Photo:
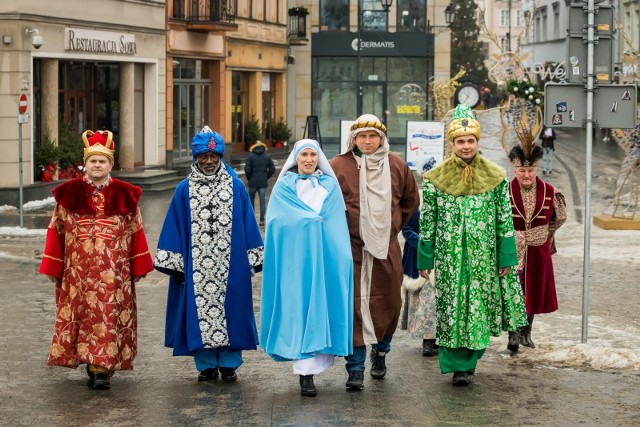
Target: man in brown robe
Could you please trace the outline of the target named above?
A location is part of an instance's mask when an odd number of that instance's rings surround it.
[[[351,128],[349,150],[333,159],[331,165],[335,172],[344,197],[354,263],[354,310],[353,355],[346,357],[349,376],[346,386],[349,390],[362,390],[366,357],[366,346],[371,344],[371,377],[381,380],[386,374],[385,356],[390,350],[390,343],[398,321],[401,309],[401,287],[403,272],[401,250],[397,236],[419,205],[419,193],[414,177],[405,162],[390,151],[385,127],[375,115],[365,114],[358,118]]]

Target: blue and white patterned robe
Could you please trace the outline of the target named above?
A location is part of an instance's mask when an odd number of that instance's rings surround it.
[[[205,175],[193,164],[191,174],[177,186],[161,232],[154,264],[158,271],[170,275],[166,317],[165,346],[173,348],[173,356],[192,355],[204,348],[217,348],[226,347],[230,350],[256,349],[258,342],[252,298],[251,267],[261,267],[263,256],[263,242],[247,192],[242,182],[222,166],[216,174],[209,176]]]

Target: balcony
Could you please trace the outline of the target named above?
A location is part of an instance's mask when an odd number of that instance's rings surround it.
[[[303,46],[308,44],[309,42],[306,31],[306,18],[309,13],[308,9],[304,7],[295,7],[289,9],[288,13],[289,17],[288,32],[289,44],[295,46]]]
[[[187,30],[199,32],[224,31],[229,31],[236,30],[235,17],[237,0],[174,0],[172,19],[185,21]]]

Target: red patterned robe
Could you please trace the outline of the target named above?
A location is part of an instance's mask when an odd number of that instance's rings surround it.
[[[75,178],[58,186],[52,190],[57,203],[47,233],[45,250],[39,272],[55,277],[56,317],[53,339],[48,364],[75,368],[82,363],[92,364],[112,370],[130,370],[137,351],[137,311],[135,289],[132,278],[143,277],[153,269],[138,205],[142,190],[136,186],[111,178],[100,191],[85,178]]]
[[[525,300],[526,312],[528,316],[535,314],[549,313],[558,310],[553,264],[551,256],[555,252],[554,237],[555,232],[566,220],[566,209],[563,195],[557,192],[554,187],[536,177],[536,182],[529,190],[520,186],[516,178],[510,182],[510,195],[519,261],[518,268]]]

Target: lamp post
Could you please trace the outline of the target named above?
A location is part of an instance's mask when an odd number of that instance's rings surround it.
[[[508,52],[511,52],[511,26],[512,4],[512,0],[508,0],[508,25],[507,42],[507,46]]]
[[[445,13],[445,21],[447,25],[444,26],[436,25],[431,26],[429,21],[427,21],[427,33],[431,33],[431,28],[438,28],[449,29],[454,21],[456,16],[457,12],[456,8],[452,2],[445,8],[444,15]]]
[[[383,13],[388,14],[393,3],[393,0],[379,0],[382,8],[381,10],[359,10],[358,29],[357,35],[356,58],[356,82],[358,90],[358,99],[362,96],[362,87],[360,83],[360,69],[362,42],[362,23],[365,12],[367,12],[370,14],[379,13]],[[360,110],[357,113],[358,116],[362,114]],[[358,101],[358,107],[361,107]],[[387,30],[388,28],[388,21],[387,23]],[[360,8],[360,1],[359,6]]]

